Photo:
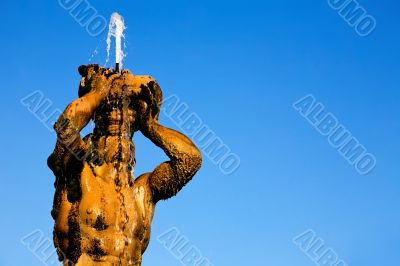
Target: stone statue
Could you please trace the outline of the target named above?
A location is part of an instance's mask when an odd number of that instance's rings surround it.
[[[158,119],[162,98],[162,93],[156,81],[148,76],[135,76],[125,69],[120,73],[111,69],[101,68],[97,65],[79,66],[79,72],[82,77],[79,88],[79,97],[68,106],[55,124],[55,128],[58,137],[55,149],[48,159],[48,164],[56,177],[54,201],[52,215],[55,221],[54,234],[54,243],[61,261],[66,265],[141,265],[142,255],[148,246],[150,237],[150,227],[156,203],[174,196],[187,184],[201,167],[202,159],[200,152],[190,140],[182,134],[159,124]],[[135,179],[132,172],[135,165],[135,147],[131,137],[138,130],[166,153],[170,160],[161,164],[151,172],[142,175]],[[80,138],[80,132],[92,118],[96,126],[93,132],[84,138]]]

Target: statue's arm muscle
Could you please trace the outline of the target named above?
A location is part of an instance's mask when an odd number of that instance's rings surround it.
[[[75,152],[83,148],[85,144],[80,136],[80,132],[88,123],[92,117],[94,111],[100,103],[103,98],[96,92],[90,92],[84,96],[75,100],[67,106],[67,107],[56,122],[55,127],[58,139],[58,143],[63,146],[69,148],[71,152]]]
[[[88,123],[92,117],[95,110],[106,96],[108,95],[109,89],[109,83],[104,76],[100,75],[100,76],[93,78],[94,82],[90,83],[86,86],[88,92],[68,105],[55,124],[54,127],[57,134],[57,143],[53,154],[49,156],[48,163],[49,166],[56,175],[61,173],[63,166],[73,154],[79,157],[82,156],[86,149],[86,143],[81,139],[80,132]]]
[[[170,160],[159,165],[149,176],[149,183],[153,196],[153,201],[155,202],[175,196],[192,178],[200,168],[202,163],[202,157],[200,152],[190,139],[176,131],[163,126],[154,121],[149,126],[149,130],[143,134],[152,141],[157,146],[164,150],[164,151]]]

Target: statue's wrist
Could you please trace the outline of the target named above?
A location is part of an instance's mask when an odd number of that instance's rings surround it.
[[[142,129],[142,133],[147,137],[151,137],[155,131],[156,126],[156,122],[154,120],[150,120],[148,121],[143,125]]]

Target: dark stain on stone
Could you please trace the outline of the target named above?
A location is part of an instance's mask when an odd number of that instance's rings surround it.
[[[94,227],[97,231],[101,231],[105,230],[110,226],[106,224],[105,219],[103,215],[99,215],[96,220]]]
[[[81,248],[81,235],[79,223],[78,219],[79,215],[79,206],[78,204],[74,204],[71,209],[68,219],[68,225],[69,229],[68,234],[68,238],[69,242],[67,250],[67,257],[75,264],[77,263],[82,253]]]
[[[107,255],[104,251],[100,246],[101,243],[99,239],[94,239],[92,242],[92,246],[90,250],[89,249],[88,254],[92,256],[96,261],[96,259],[98,260],[102,257],[106,255]]]

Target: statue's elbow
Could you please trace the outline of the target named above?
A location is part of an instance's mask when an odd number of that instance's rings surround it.
[[[189,159],[190,165],[190,172],[191,176],[194,176],[200,169],[202,165],[202,155],[200,151],[199,151],[196,147],[192,153],[191,153],[189,157],[191,158]]]
[[[63,171],[62,168],[62,162],[58,155],[54,152],[48,157],[47,162],[47,164],[50,169],[56,177],[60,177],[61,176]]]

